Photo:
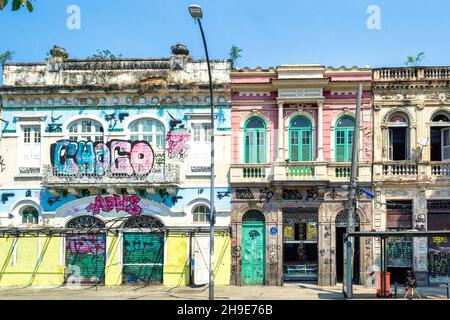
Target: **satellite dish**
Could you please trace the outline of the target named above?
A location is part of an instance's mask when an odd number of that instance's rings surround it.
[[[423,147],[427,146],[428,144],[429,138],[422,137],[418,139],[418,143]]]

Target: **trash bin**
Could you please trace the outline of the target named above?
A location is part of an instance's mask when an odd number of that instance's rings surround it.
[[[389,272],[384,273],[385,275],[386,281],[385,279],[385,286],[384,291],[383,293],[382,287],[384,284],[382,284],[383,278],[385,277],[382,277],[382,272],[377,272],[377,297],[390,297],[390,277],[391,273]]]

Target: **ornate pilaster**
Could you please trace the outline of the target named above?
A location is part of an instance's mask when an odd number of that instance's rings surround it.
[[[318,107],[318,115],[317,136],[317,161],[324,161],[323,152],[323,106],[324,102],[321,100],[317,101]]]
[[[278,149],[277,162],[282,162],[284,157],[284,111],[283,113],[284,102],[279,100],[278,105]]]

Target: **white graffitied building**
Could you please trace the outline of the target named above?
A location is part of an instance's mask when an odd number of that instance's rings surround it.
[[[40,63],[6,63],[3,68],[3,85],[0,89],[1,106],[0,175],[0,264],[8,266],[0,280],[0,285],[19,284],[60,284],[68,280],[112,285],[140,282],[173,285],[201,284],[208,281],[207,265],[209,252],[208,238],[210,207],[210,145],[211,127],[207,61],[193,59],[185,45],[172,46],[172,55],[167,58],[126,59],[111,57],[80,60],[69,59],[66,50],[55,45],[48,60]],[[230,280],[230,238],[229,234],[230,194],[227,178],[231,154],[230,60],[215,60],[211,62],[214,87],[216,172],[215,208],[217,215],[216,251],[217,283],[228,284]],[[107,230],[94,234],[67,234],[68,230],[85,231],[90,229]],[[41,266],[34,275],[36,263]]]

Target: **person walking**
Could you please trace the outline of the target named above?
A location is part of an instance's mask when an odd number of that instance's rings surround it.
[[[405,294],[404,299],[405,297],[405,300],[411,291],[411,296],[408,298],[411,299],[413,298],[416,291],[416,277],[412,271],[410,270],[408,270],[406,274],[405,283]]]

